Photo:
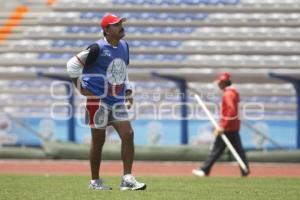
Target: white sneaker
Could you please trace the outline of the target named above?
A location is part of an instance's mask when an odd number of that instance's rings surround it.
[[[129,174],[128,175],[124,175],[121,182],[120,189],[120,190],[124,191],[122,190],[144,190],[146,189],[146,185],[145,183],[141,183],[137,181],[133,175]]]
[[[191,171],[193,172],[192,173],[197,176],[202,177],[203,177],[207,176],[203,170],[195,169]]]
[[[100,179],[96,180],[91,180],[89,185],[89,189],[98,190],[112,190],[112,188],[108,186],[106,186],[104,185],[102,180]]]

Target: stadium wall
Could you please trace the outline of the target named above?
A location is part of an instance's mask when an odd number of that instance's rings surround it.
[[[24,128],[7,117],[5,128],[1,130],[0,144],[4,145],[21,146],[42,146],[44,142],[52,142],[57,141],[64,142],[68,142],[68,128],[66,120],[54,120],[51,118],[21,118],[17,120],[27,125],[29,129]],[[180,123],[176,120],[133,120],[133,127],[135,131],[135,144],[138,145],[175,146],[180,145]],[[296,128],[296,120],[261,120],[257,121],[249,121],[252,125],[255,128],[278,143],[284,149],[295,149],[297,145],[296,143],[297,139]],[[213,128],[208,120],[189,120],[189,145],[196,147],[210,146],[214,140],[214,137],[211,133]],[[241,134],[243,144],[246,149],[272,149],[277,148],[274,144],[245,127],[242,127]],[[90,129],[84,124],[83,119],[78,119],[76,126],[76,143],[81,144],[90,144]],[[107,139],[106,143],[111,144],[119,144],[120,142],[119,138],[114,129],[110,127],[107,131]],[[36,132],[32,132],[31,130],[36,130]]]

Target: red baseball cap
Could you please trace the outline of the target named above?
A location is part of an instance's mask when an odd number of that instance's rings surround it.
[[[109,25],[119,23],[121,20],[122,22],[126,21],[126,18],[119,18],[119,17],[115,15],[110,13],[106,13],[103,17],[101,22],[101,26],[103,30],[104,29]]]
[[[221,74],[220,74],[217,79],[218,80],[214,80],[217,82],[222,81],[226,81],[230,80],[231,75],[229,73],[225,72]]]

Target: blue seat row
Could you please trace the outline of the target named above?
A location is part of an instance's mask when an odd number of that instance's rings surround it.
[[[60,47],[86,47],[95,41],[85,40],[53,40],[52,45],[52,47],[57,47],[55,48]]]
[[[129,20],[133,19],[138,20],[202,20],[206,18],[207,18],[208,14],[206,13],[161,13],[137,12],[133,12],[129,13],[128,12],[124,13],[115,13],[116,15],[128,18]],[[83,12],[79,15],[81,19],[99,19],[99,20],[103,17],[104,13],[88,12]]]
[[[30,107],[26,108],[22,107],[21,109],[20,107],[18,112],[23,113],[28,113],[29,116],[33,115],[31,114],[42,113],[47,113],[47,114],[51,112],[51,107]],[[273,110],[275,111],[264,111],[264,113],[263,113],[265,117],[275,117],[282,116],[291,117],[295,117],[296,119],[296,112],[280,110],[278,111]],[[171,115],[173,111],[169,109],[167,109],[163,111],[165,115]],[[252,115],[254,117],[260,116],[261,114],[260,112],[258,116],[258,113],[256,112],[255,111]],[[62,113],[66,113],[67,111],[67,109],[63,109],[65,110],[56,111]],[[141,101],[145,101],[145,99],[135,99]],[[247,116],[251,116],[251,113],[247,113]],[[153,109],[149,108],[151,112]],[[151,101],[154,102],[158,102],[156,101]],[[142,110],[141,111],[142,113]]]
[[[177,41],[166,41],[150,40],[152,41],[146,40],[140,40],[142,41],[136,40],[132,40],[134,41],[128,41],[129,46],[132,47],[136,48],[143,47],[161,47],[174,48],[179,47],[182,43],[183,42]]]
[[[112,0],[113,4],[118,4],[127,5],[125,4],[134,5],[144,5],[142,4],[151,5],[197,5],[201,4],[206,5],[235,5],[239,3],[241,1],[239,0]]]
[[[274,116],[272,117],[277,116],[295,116],[296,119],[296,111],[292,111],[280,110],[275,110],[273,111],[264,111],[264,115],[267,116]]]
[[[193,27],[135,27],[129,26],[131,27],[128,27],[124,30],[128,33],[143,33],[148,34],[155,33],[170,34],[174,33],[181,34],[187,34],[191,33],[197,29]],[[100,27],[75,26],[68,26],[66,32],[69,33],[98,33],[101,31]]]
[[[11,81],[7,82],[7,83],[6,87],[17,88],[24,88],[37,87],[41,88],[42,87],[49,87],[51,83],[51,81],[45,80],[41,81],[37,80],[23,81],[25,80],[13,80],[15,81]]]
[[[242,98],[243,103],[244,102],[260,102],[269,103],[267,102],[272,103],[296,103],[296,97],[292,96],[291,97],[287,96],[283,96],[271,97],[272,98],[268,97],[258,96],[252,96],[254,97]]]
[[[131,26],[126,28],[126,32],[133,33],[137,33],[135,32],[142,33],[159,33],[166,34],[166,33],[170,34],[174,33],[181,34],[189,34],[195,31],[197,29],[193,27],[133,27]]]
[[[132,47],[136,48],[139,47],[166,47],[173,48],[177,47],[181,45],[181,42],[179,41],[167,41],[149,40],[132,40],[128,41],[129,46]],[[87,47],[95,41],[83,40],[54,40],[52,43],[52,47],[58,48],[63,47],[80,47],[84,48]]]
[[[184,55],[152,55],[145,54],[147,55],[140,54],[138,55],[133,55],[130,57],[132,61],[133,60],[146,61],[151,60],[151,61],[155,60],[160,61],[182,61],[186,59],[186,56]],[[72,57],[74,55],[72,54],[66,53],[62,54],[54,53],[41,53],[38,55],[38,59],[41,60],[61,59],[68,59]]]
[[[187,56],[183,55],[156,55],[150,54],[152,55],[146,55],[140,54],[138,55],[133,55],[129,58],[131,58],[131,60],[142,61],[176,61],[182,61],[186,60]]]
[[[89,27],[83,26],[69,26],[68,28],[67,26],[66,32],[69,33],[97,33],[101,32],[101,30],[100,26],[93,26]]]
[[[26,102],[31,101],[47,101],[51,100],[51,97],[50,99],[48,94],[43,95],[31,94],[21,94],[23,95],[18,95],[17,99],[13,98],[15,100]],[[12,100],[10,99],[6,99],[4,100],[8,102]],[[15,95],[10,95],[13,96]]]
[[[68,59],[72,57],[73,55],[74,54],[65,53],[61,54],[57,53],[41,53],[38,55],[38,59],[40,60],[44,60],[59,59]]]
[[[294,96],[276,96],[272,97],[266,96],[252,96],[250,97],[244,96],[241,97],[241,102],[249,102],[266,103],[296,103],[296,97]],[[208,100],[217,103],[221,101],[221,97],[219,96],[218,96]]]
[[[28,114],[30,117],[32,113],[48,113],[46,114],[50,113],[51,107],[20,107],[19,110],[20,113],[28,113]]]

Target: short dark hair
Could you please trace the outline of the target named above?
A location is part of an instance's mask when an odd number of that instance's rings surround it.
[[[103,28],[103,35],[106,36],[108,34],[104,31],[111,25],[107,25],[105,28],[104,30]]]
[[[227,80],[225,81],[226,85],[227,86],[228,86],[232,85],[232,81],[231,80]]]

